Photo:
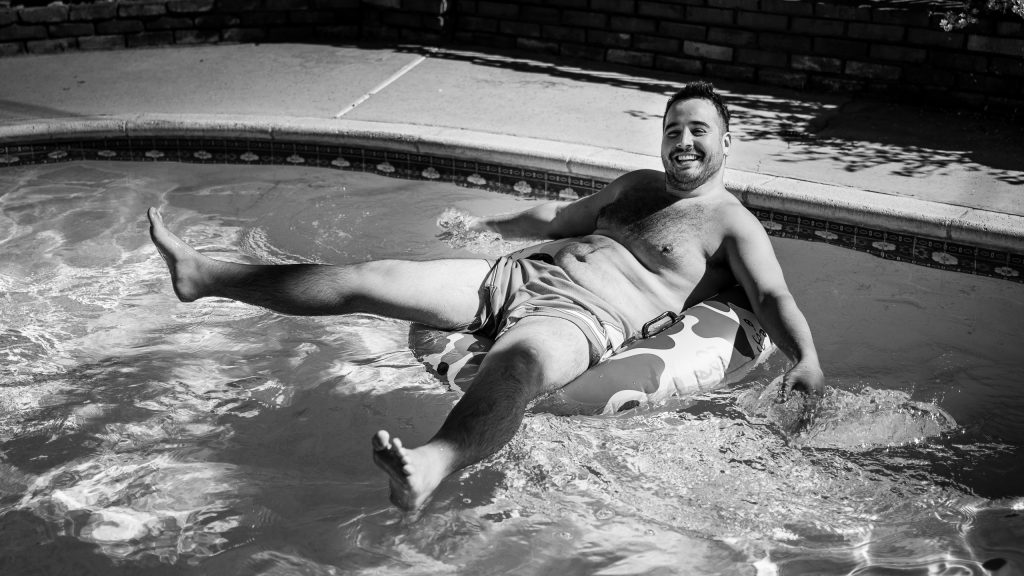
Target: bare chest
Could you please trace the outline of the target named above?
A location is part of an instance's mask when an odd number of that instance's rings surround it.
[[[712,208],[702,203],[690,201],[677,202],[671,197],[665,198],[640,195],[628,195],[620,198],[603,208],[597,222],[598,228],[607,231],[650,267],[665,267],[678,271],[691,270],[702,273],[717,249],[717,237]]]

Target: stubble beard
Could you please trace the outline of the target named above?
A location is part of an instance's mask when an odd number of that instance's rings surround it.
[[[708,182],[712,177],[724,167],[725,156],[716,154],[710,157],[705,157],[705,161],[696,174],[690,176],[688,171],[681,173],[682,171],[675,169],[671,164],[666,167],[666,178],[668,187],[688,192],[696,189]]]

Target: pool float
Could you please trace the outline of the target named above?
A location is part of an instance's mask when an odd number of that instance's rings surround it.
[[[771,354],[775,348],[752,311],[747,297],[739,286],[734,286],[678,314],[667,312],[646,323],[637,338],[629,342],[604,361],[592,367],[564,387],[538,400],[533,409],[563,414],[611,414],[675,396],[693,395],[736,383]],[[492,343],[488,338],[469,333],[450,333],[415,326],[410,335],[410,346],[417,358],[447,382],[466,390]]]

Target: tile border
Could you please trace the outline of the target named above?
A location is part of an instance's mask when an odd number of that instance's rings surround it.
[[[0,127],[0,168],[83,160],[164,161],[219,164],[278,164],[360,171],[407,179],[440,181],[514,195],[573,200],[597,191],[622,172],[640,168],[659,168],[658,158],[585,146],[443,128],[367,122],[293,118],[263,119],[200,116],[146,117],[61,120]],[[896,261],[1024,283],[1024,218],[868,192],[856,189],[729,170],[726,184],[762,223],[769,235],[830,244]]]

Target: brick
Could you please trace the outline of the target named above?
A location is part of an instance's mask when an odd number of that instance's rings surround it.
[[[270,26],[276,27],[279,26],[286,26],[289,22],[288,13],[279,11],[277,12],[265,12],[245,13],[239,14],[240,28],[252,28],[257,27],[262,28]],[[393,17],[395,14],[388,13],[386,17]],[[401,17],[407,17],[412,15],[405,14]]]
[[[904,39],[905,28],[898,26],[879,24],[854,22],[848,24],[848,35],[855,38],[862,38],[872,40],[881,40],[891,42],[898,42]]]
[[[503,21],[499,23],[499,32],[516,36],[525,37],[530,37],[539,38],[541,35],[541,28],[539,24],[523,22],[507,21]]]
[[[304,25],[329,25],[334,23],[335,16],[333,12],[321,11],[302,10],[300,11],[294,11],[289,13],[289,21],[291,24]]]
[[[0,27],[6,26],[15,23],[17,20],[17,13],[11,9],[0,8]]]
[[[167,4],[167,8],[168,12],[173,14],[192,13],[202,13],[209,12],[213,9],[215,0],[170,0]]]
[[[839,78],[813,75],[808,77],[806,88],[813,90],[832,92],[856,92],[863,91],[867,85],[865,81],[845,78]]]
[[[561,55],[572,58],[576,58],[595,61],[604,61],[605,49],[601,47],[583,44],[563,44],[561,48]]]
[[[670,22],[660,22],[658,31],[660,34],[674,38],[685,40],[693,40],[702,41],[707,39],[707,27],[703,26]]]
[[[655,68],[672,72],[698,75],[703,73],[704,64],[702,60],[658,55],[655,60]]]
[[[519,6],[514,3],[504,2],[478,2],[478,13],[480,16],[501,19],[517,19],[519,16]]]
[[[1002,37],[1024,35],[1024,23],[1018,22],[998,22],[996,25],[996,35]]]
[[[12,56],[25,53],[25,47],[21,42],[11,43],[0,43],[0,57]]]
[[[949,71],[939,70],[928,68],[914,67],[910,67],[905,70],[904,81],[911,84],[947,88],[952,87],[955,83],[956,75]]]
[[[906,47],[899,45],[872,44],[870,54],[873,59],[898,61],[912,63],[922,63],[927,59],[928,51],[923,49]]]
[[[872,21],[884,24],[895,24],[905,26],[928,27],[930,23],[930,16],[927,8],[921,8],[916,10],[912,10],[904,8],[895,7],[875,6],[872,10]]]
[[[459,17],[459,29],[476,32],[496,33],[498,30],[498,20],[494,19],[467,16]]]
[[[94,27],[92,23],[82,22],[70,23],[53,24],[47,27],[51,38],[62,38],[84,36],[92,36],[95,32]]]
[[[868,54],[870,43],[859,41],[846,40],[831,38],[815,38],[813,42],[813,53],[817,55],[838,57],[845,58],[865,58]]]
[[[657,29],[657,21],[652,19],[648,19],[617,16],[612,16],[610,20],[610,31],[634,33],[654,33]]]
[[[590,9],[603,12],[612,12],[622,14],[633,14],[636,10],[636,2],[633,0],[590,0]]]
[[[19,13],[19,20],[23,23],[30,24],[53,23],[63,22],[67,20],[69,11],[67,6],[63,5],[54,5],[50,6],[22,8]]]
[[[30,41],[26,42],[26,51],[31,54],[49,54],[62,53],[75,48],[77,44],[76,40],[72,38],[64,38],[60,39],[40,40]]]
[[[340,11],[352,11],[354,12],[360,8],[360,0],[314,0],[314,4],[316,8]],[[328,28],[333,29],[333,27],[325,27],[324,34],[347,34],[350,32],[343,32],[339,30],[328,30]]]
[[[125,35],[126,44],[129,48],[138,47],[161,46],[173,44],[173,33],[169,31],[161,31],[157,32],[144,32],[136,34]]]
[[[989,63],[989,58],[983,55],[948,52],[933,52],[930,56],[930,63],[938,67],[971,72],[984,72],[988,71]]]
[[[585,30],[578,28],[574,28],[562,26],[542,26],[541,35],[543,38],[560,42],[586,43],[586,34]]]
[[[757,43],[757,33],[731,28],[715,28],[713,27],[708,29],[707,41],[711,43],[728,45],[733,46],[755,46]]]
[[[595,30],[587,30],[587,42],[593,44],[607,47],[628,48],[631,44],[631,35],[622,33],[612,33]]]
[[[687,40],[684,42],[683,51],[686,55],[699,57],[711,60],[721,60],[728,61],[732,60],[733,54],[733,47],[714,45],[706,43]]]
[[[990,71],[994,74],[999,75],[1021,76],[1024,77],[1024,59],[995,57],[991,59]]]
[[[517,38],[516,43],[517,48],[533,52],[548,53],[546,54],[558,55],[560,51],[560,47],[558,43],[554,42],[539,40],[531,38]]]
[[[174,40],[175,44],[186,44],[190,45],[199,44],[214,44],[220,42],[220,35],[218,31],[214,30],[178,30],[174,32]]]
[[[809,2],[801,0],[762,0],[761,5],[761,11],[769,13],[775,13],[811,16],[813,13],[814,6]]]
[[[783,31],[788,29],[789,25],[789,16],[776,14],[769,14],[753,12],[737,12],[737,24],[742,27],[758,30],[776,30]]]
[[[521,15],[522,19],[531,22],[536,22],[544,24],[556,24],[560,22],[560,11],[553,8],[534,6],[523,6],[521,9]]]
[[[409,28],[419,28],[426,24],[420,14],[410,12],[394,11],[390,11],[382,14],[383,25],[398,29]],[[278,24],[271,26],[270,35],[271,40],[281,39],[281,35],[275,36],[275,32],[291,23],[290,12],[283,11],[278,13],[284,20],[283,25]],[[243,24],[246,20],[243,16]]]
[[[750,10],[759,10],[759,0],[708,0],[708,6],[715,8],[737,9]]]
[[[845,5],[832,2],[818,2],[814,4],[814,15],[820,17],[829,18],[833,18],[846,21],[870,21],[871,17],[871,10],[870,6],[865,4],[857,5]]]
[[[584,9],[588,7],[588,0],[548,0],[544,3],[549,6],[561,8]]]
[[[390,9],[394,9],[396,10],[401,8],[401,0],[364,0],[366,4],[380,8]]]
[[[789,62],[789,55],[783,52],[776,52],[757,49],[738,48],[733,56],[736,63],[760,66],[770,66],[780,68],[787,67]]]
[[[803,89],[806,87],[808,78],[806,73],[788,70],[770,69],[762,69],[758,71],[758,80],[765,84],[786,87],[796,89]]]
[[[12,25],[0,29],[0,42],[32,40],[39,40],[47,38],[47,31],[45,26],[37,25],[30,26],[24,25]]]
[[[848,61],[845,67],[845,73],[851,76],[868,78],[875,80],[898,80],[902,74],[902,70],[900,67],[873,63],[853,61]]]
[[[70,6],[69,19],[75,21],[90,20],[90,21],[111,19],[116,16],[117,5],[112,2],[98,2],[91,4],[75,4]]]
[[[448,3],[443,0],[402,0],[401,5],[401,10],[433,15],[441,15],[447,12],[448,8]]]
[[[748,66],[740,66],[716,62],[708,62],[705,68],[705,73],[711,76],[746,81],[754,81],[756,74],[756,68]]]
[[[785,34],[780,34],[763,32],[759,34],[758,43],[760,47],[768,49],[781,50],[791,52],[811,52],[812,39],[801,35]]]
[[[653,54],[621,49],[609,49],[606,57],[607,61],[614,63],[627,65],[631,66],[648,68],[653,67],[654,61],[654,56]]]
[[[236,27],[240,25],[240,19],[236,17],[222,14],[209,14],[200,16],[195,19],[195,26],[201,30],[215,29],[220,30],[220,29]]]
[[[100,35],[128,34],[133,33],[138,33],[143,31],[144,27],[141,21],[133,20],[112,20],[114,21],[99,22],[95,24],[96,33]]]
[[[306,9],[307,5],[306,0],[264,0],[265,8],[272,11],[294,11]]]
[[[791,30],[799,33],[817,36],[845,36],[845,23],[841,21],[816,18],[812,18],[794,17],[791,21]]]
[[[226,12],[249,12],[259,10],[263,8],[263,4],[262,0],[219,0],[219,11]]]
[[[688,6],[686,12],[686,21],[690,23],[699,23],[725,25],[733,25],[734,11],[728,10]]]
[[[80,50],[108,50],[126,48],[126,43],[124,37],[120,35],[93,35],[95,36],[82,37],[78,39],[78,46]]]
[[[942,47],[957,49],[964,47],[966,44],[966,35],[958,32],[953,33],[949,33],[938,30],[929,30],[912,28],[908,30],[907,39],[909,43],[919,45]]]
[[[123,3],[118,6],[118,17],[153,17],[162,15],[166,13],[166,6],[161,3]]]
[[[680,50],[680,44],[679,40],[668,38],[653,36],[637,35],[633,37],[633,48],[637,50],[650,52],[674,54]]]
[[[669,4],[658,2],[650,2],[642,1],[638,3],[637,13],[639,16],[682,21],[686,19],[686,6],[679,4]]]
[[[565,10],[562,16],[562,24],[587,28],[606,28],[608,23],[608,16],[604,14],[596,12],[586,12],[570,10]]]
[[[837,73],[842,70],[842,60],[836,58],[832,58],[816,56],[794,55],[791,60],[791,64],[793,69],[815,72],[832,72]]]
[[[976,35],[972,34],[968,36],[967,46],[968,50],[979,52],[994,53],[1018,57],[1024,57],[1024,38],[1002,38]]]
[[[191,19],[183,17],[169,17],[165,16],[144,23],[146,30],[171,30],[192,28],[194,25]]]

